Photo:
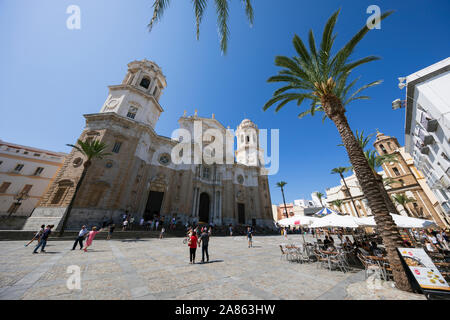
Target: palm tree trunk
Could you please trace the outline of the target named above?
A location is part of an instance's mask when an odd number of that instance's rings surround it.
[[[289,215],[287,209],[286,203],[285,200],[284,191],[282,187],[281,188],[281,189],[283,200],[284,205],[285,209],[286,216],[288,219]]]
[[[351,192],[347,185],[344,177],[342,173],[339,173],[341,177],[341,178],[343,181],[345,186],[348,191],[351,201],[355,210],[356,215],[357,215],[358,218],[359,216],[358,211],[354,202],[354,200],[351,194]]]
[[[58,236],[61,237],[63,236],[66,225],[72,209],[74,203],[78,192],[86,175],[88,169],[90,165],[90,164],[87,160],[84,164],[84,168],[81,176],[77,184],[73,195],[69,205],[64,216],[62,226]]]
[[[393,272],[394,281],[399,289],[407,291],[412,291],[410,284],[396,248],[402,246],[402,240],[384,199],[379,185],[371,167],[369,165],[361,147],[354,135],[349,125],[345,116],[345,110],[338,98],[334,97],[322,104],[328,116],[335,124],[338,130],[348,154],[351,163],[363,192],[367,199],[370,207],[374,215],[378,230],[381,234],[387,253],[389,262]]]
[[[392,201],[392,200],[387,192],[387,191],[384,185],[382,176],[381,176],[377,173],[374,170],[374,174],[375,174],[378,181],[379,186],[382,192],[383,197],[390,213],[399,214],[399,213],[396,207]]]

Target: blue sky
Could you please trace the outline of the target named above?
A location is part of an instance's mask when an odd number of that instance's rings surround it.
[[[274,184],[281,180],[287,181],[286,196],[288,201],[309,196],[312,191],[321,190],[339,184],[339,178],[329,173],[332,168],[349,164],[344,148],[338,146],[340,139],[335,126],[329,120],[322,124],[321,117],[296,119],[300,110],[294,102],[275,115],[274,110],[262,111],[262,107],[278,86],[265,82],[278,71],[273,62],[276,55],[294,55],[292,39],[295,33],[304,38],[311,27],[314,31],[319,40],[325,20],[338,8],[342,9],[336,28],[337,35],[336,46],[340,47],[364,24],[368,16],[366,10],[369,5],[378,4],[383,12],[392,8],[397,12],[383,22],[380,30],[372,30],[361,43],[355,53],[354,58],[375,54],[383,59],[364,66],[357,71],[363,84],[384,78],[384,84],[366,91],[373,98],[350,105],[347,115],[352,128],[374,133],[376,129],[398,138],[400,143],[404,143],[404,110],[391,111],[391,101],[406,94],[398,89],[397,77],[407,75],[449,56],[450,4],[448,0],[410,1],[321,0],[315,1],[293,0],[260,0],[254,1],[255,21],[253,28],[249,27],[240,0],[231,1],[229,50],[226,56],[221,55],[217,34],[216,18],[212,0],[202,23],[200,41],[195,40],[194,14],[189,0],[174,0],[162,19],[149,34],[146,27],[152,13],[152,0],[69,0],[0,0],[0,139],[16,143],[58,151],[70,152],[65,143],[74,143],[84,127],[83,114],[98,112],[107,96],[107,86],[120,83],[125,75],[127,62],[145,58],[154,61],[162,68],[168,83],[160,102],[165,110],[155,128],[159,134],[170,136],[184,110],[192,115],[197,108],[200,116],[210,117],[213,112],[224,125],[235,128],[243,118],[251,118],[260,128],[280,129],[280,171],[269,179],[273,204],[281,202],[281,194]],[[81,30],[68,30],[66,8],[73,3],[81,8]]]

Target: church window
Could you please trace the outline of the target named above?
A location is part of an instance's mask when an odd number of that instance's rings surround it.
[[[146,77],[145,77],[141,80],[140,85],[140,86],[146,89],[148,89],[150,85],[150,79]]]
[[[59,204],[65,193],[66,193],[67,187],[59,187],[53,198],[51,202],[51,204]]]
[[[395,167],[393,167],[393,171],[396,176],[399,176],[400,174],[399,170]]]
[[[248,136],[246,136],[246,142],[249,143],[250,141],[250,137]]]
[[[73,165],[75,167],[79,167],[83,162],[82,158],[78,157],[75,159],[74,158]]]
[[[135,117],[137,113],[138,109],[135,107],[131,106],[128,111],[127,116],[128,118],[135,119]]]
[[[205,179],[209,179],[210,175],[210,169],[207,167],[203,167],[203,172],[202,177]]]
[[[168,154],[164,154],[160,156],[159,161],[162,165],[166,165],[169,164],[170,160],[170,156]]]
[[[380,149],[382,150],[383,154],[386,154],[387,152],[385,148],[381,143],[380,145]]]
[[[112,152],[117,153],[119,153],[122,143],[117,141],[116,141],[112,150]]]

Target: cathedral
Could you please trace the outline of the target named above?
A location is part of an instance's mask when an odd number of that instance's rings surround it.
[[[90,225],[97,224],[107,218],[119,223],[123,214],[128,213],[138,221],[142,218],[147,221],[155,216],[164,217],[166,221],[174,217],[183,223],[202,222],[217,225],[242,224],[273,227],[271,201],[267,175],[264,166],[263,152],[259,144],[259,131],[257,125],[248,119],[243,120],[234,132],[225,128],[215,117],[203,118],[196,114],[189,116],[185,113],[178,121],[180,131],[185,132],[179,138],[160,136],[155,131],[155,126],[163,110],[159,102],[166,84],[166,78],[157,64],[146,59],[129,63],[127,72],[121,84],[109,86],[109,94],[99,113],[85,114],[86,126],[78,139],[83,141],[95,139],[106,144],[110,154],[102,159],[95,159],[89,168],[76,197],[67,225],[67,229],[78,229],[82,224]],[[24,230],[33,230],[42,224],[52,224],[60,226],[83,170],[84,155],[73,148],[58,173],[25,225]],[[233,132],[231,144],[216,138],[218,134],[227,138]],[[213,161],[206,161],[204,155],[215,156]],[[234,152],[235,136],[237,140],[237,147]],[[207,132],[217,133],[212,135]]]

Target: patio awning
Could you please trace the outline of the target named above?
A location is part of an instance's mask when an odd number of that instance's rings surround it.
[[[307,216],[293,216],[295,217],[286,218],[278,221],[279,225],[287,227],[288,226],[308,226],[318,219],[313,217]]]
[[[437,226],[433,221],[429,220],[416,218],[405,216],[390,213],[395,223],[399,228],[427,228],[433,226]],[[370,217],[358,218],[357,223],[363,226],[368,226],[375,227],[376,225],[375,220],[373,216]]]
[[[351,216],[342,216],[335,213],[333,213],[324,217],[317,219],[314,223],[310,225],[311,228],[330,227],[354,228],[356,228],[360,226],[357,222],[356,218],[355,218]]]

